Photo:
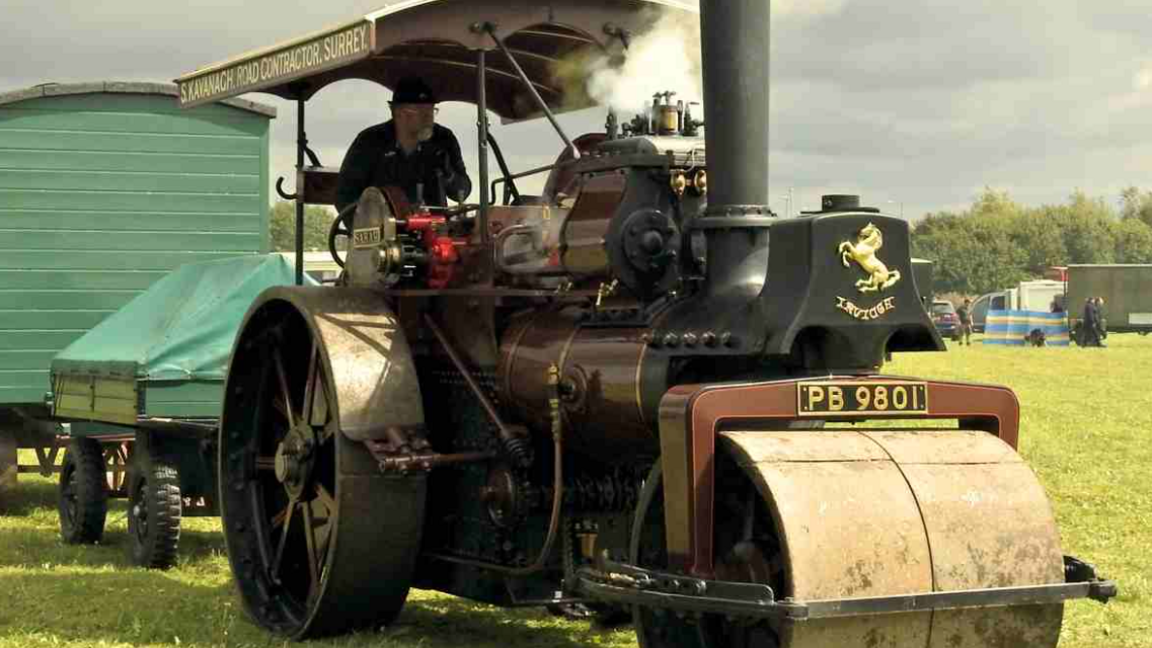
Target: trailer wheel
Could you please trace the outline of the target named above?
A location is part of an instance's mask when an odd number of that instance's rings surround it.
[[[98,542],[102,539],[107,511],[106,469],[103,451],[99,442],[86,438],[73,438],[70,443],[61,470],[58,493],[58,506],[62,539],[69,544],[88,544]]]
[[[129,541],[128,552],[131,562],[138,566],[157,569],[168,569],[176,563],[182,513],[182,502],[177,468],[167,463],[148,456],[146,452],[141,452],[128,477],[128,497],[129,501],[128,520]]]

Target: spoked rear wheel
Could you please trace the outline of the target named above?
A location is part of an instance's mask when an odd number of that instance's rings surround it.
[[[422,522],[423,480],[382,478],[368,450],[340,432],[337,386],[333,380],[328,357],[339,349],[326,349],[309,316],[287,301],[268,301],[250,316],[238,341],[229,374],[220,433],[220,482],[222,516],[231,563],[246,609],[255,621],[270,630],[294,637],[326,635],[390,623],[399,612],[407,596]]]
[[[783,573],[778,556],[780,548],[768,514],[754,486],[726,456],[717,454],[715,515],[716,578],[727,581],[752,582],[772,586],[774,593],[783,591]],[[757,622],[715,615],[685,616],[681,618],[668,611],[636,607],[633,617],[640,648],[776,648],[780,646],[778,630],[765,621]],[[667,569],[668,558],[664,542],[664,504],[661,466],[657,462],[644,485],[633,528],[630,563],[653,569]]]

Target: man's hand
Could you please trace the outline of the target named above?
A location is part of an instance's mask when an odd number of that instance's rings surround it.
[[[435,152],[435,171],[441,181],[441,185],[444,189],[446,196],[457,202],[463,202],[472,188],[467,178],[458,174],[449,151],[441,149]]]

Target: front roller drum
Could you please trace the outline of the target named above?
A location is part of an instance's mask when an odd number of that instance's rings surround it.
[[[340,409],[356,399],[344,391],[352,374],[343,368],[362,366],[366,372],[379,370],[378,318],[358,312],[312,312],[317,303],[296,297],[333,289],[280,289],[282,300],[265,293],[249,313],[236,344],[228,376],[219,443],[221,511],[230,562],[245,608],[253,620],[269,630],[295,638],[329,635],[388,624],[399,614],[408,593],[422,529],[426,486],[423,477],[387,478],[380,475],[375,461],[362,443],[350,440],[341,425],[352,417]],[[337,305],[355,304],[355,299],[345,299]]]
[[[715,521],[716,577],[721,580],[753,582],[771,586],[776,598],[807,602],[1065,583],[1064,562],[1050,505],[1033,472],[1009,446],[986,432],[951,430],[830,430],[826,431],[723,432],[718,455]],[[813,648],[827,646],[882,646],[886,648],[1051,648],[1057,645],[1062,621],[1062,602],[890,613],[802,620],[778,619],[755,621],[704,617],[681,628],[667,629],[682,623],[642,611],[637,618],[641,644],[647,648],[702,648],[711,644],[765,648]],[[663,558],[649,551],[647,567]],[[643,550],[633,555],[644,563]]]

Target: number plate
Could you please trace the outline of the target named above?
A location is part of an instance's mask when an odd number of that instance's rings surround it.
[[[372,248],[378,246],[381,242],[381,228],[378,227],[353,230],[353,244],[354,248]]]
[[[797,389],[798,406],[797,411],[799,416],[816,416],[823,417],[850,416],[862,414],[885,414],[926,413],[928,409],[926,382],[799,382]]]

